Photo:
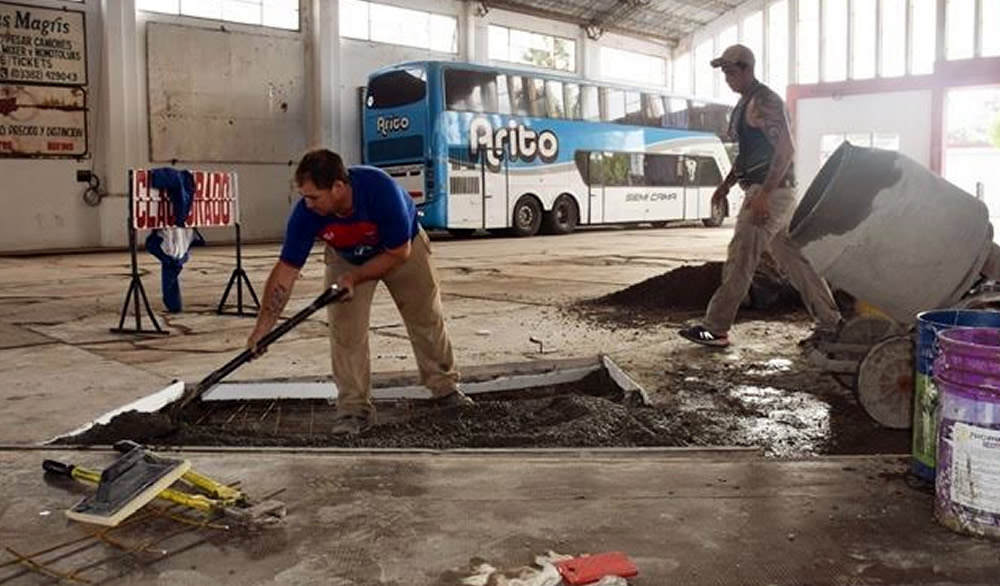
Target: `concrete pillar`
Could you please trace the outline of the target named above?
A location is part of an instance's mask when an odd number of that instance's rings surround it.
[[[140,144],[139,107],[146,102],[140,100],[138,78],[138,57],[140,49],[138,45],[135,0],[101,0],[101,14],[104,25],[102,42],[99,109],[99,141],[95,146],[95,155],[102,163],[97,165],[105,188],[109,195],[99,207],[101,227],[100,246],[121,246],[127,244],[127,233],[125,223],[127,215],[128,170],[141,164],[147,158],[148,146]]]
[[[309,148],[326,147],[336,150],[344,150],[341,129],[341,108],[349,105],[342,105],[339,100],[341,73],[341,50],[339,36],[339,0],[311,0],[307,5],[308,13],[305,18],[309,80],[307,119]]]

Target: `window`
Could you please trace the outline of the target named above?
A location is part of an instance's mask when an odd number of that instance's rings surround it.
[[[372,79],[369,83],[366,95],[366,103],[369,108],[375,109],[392,108],[416,102],[423,99],[426,94],[426,76],[424,70],[420,68],[411,68],[403,70],[389,72]]]
[[[644,176],[646,185],[660,187],[678,187],[684,185],[684,178],[681,172],[681,156],[673,154],[647,154],[644,158]]]
[[[643,93],[641,97],[641,119],[640,124],[647,126],[659,127],[664,125],[664,108],[663,97],[659,95]]]
[[[858,147],[875,148],[886,150],[898,151],[900,144],[899,135],[894,133],[870,132],[855,132],[853,133],[843,133],[823,134],[820,139],[820,165],[822,165],[845,140]]]
[[[580,88],[578,84],[574,83],[564,83],[564,94],[565,114],[566,118],[578,120],[583,119]]]
[[[760,11],[755,11],[743,19],[742,23],[741,38],[741,43],[751,49],[756,56],[764,56],[763,37],[763,13]]]
[[[671,97],[666,99],[667,112],[664,121],[664,126],[674,128],[687,129],[689,125],[688,117],[689,105],[687,99]]]
[[[528,76],[510,75],[509,80],[509,87],[511,91],[511,101],[513,113],[520,116],[544,117],[547,113],[546,108],[545,81]]]
[[[575,42],[570,39],[494,25],[489,25],[488,30],[488,53],[489,59],[523,64],[564,71],[576,71]]]
[[[975,8],[976,2],[972,0],[947,0],[947,4],[945,21],[946,27],[946,56],[948,60],[970,58],[974,56],[975,35],[973,34],[975,25]],[[990,33],[995,35],[997,29],[995,24]]]
[[[738,42],[737,29],[736,25],[730,25],[720,31],[716,39],[716,52],[720,54],[728,47]],[[713,89],[711,95],[716,98],[728,99],[736,96],[730,92],[728,87],[724,82],[724,77],[720,69],[713,68]]]
[[[819,0],[798,0],[797,60],[796,81],[802,84],[818,82],[819,49],[818,45],[819,33]]]
[[[847,32],[848,4],[847,0],[824,0],[823,5],[823,41],[824,45],[823,54],[823,81],[841,81],[847,79]]]
[[[768,51],[765,56],[767,60],[766,83],[781,96],[785,96],[789,82],[788,73],[788,7],[787,0],[780,0],[771,5],[768,9]]]
[[[292,30],[300,29],[299,0],[136,0],[136,9],[144,11],[188,16]]]
[[[666,61],[661,57],[607,47],[600,47],[600,69],[602,77],[632,81],[647,85],[665,86],[667,81],[666,70]]]
[[[600,88],[601,100],[601,119],[606,122],[623,122],[625,118],[625,96],[622,90],[610,88]]]
[[[544,82],[546,106],[547,106],[547,116],[551,118],[561,118],[565,117],[564,99],[563,92],[563,83],[559,81],[548,80]]]
[[[711,97],[713,90],[713,71],[709,64],[714,57],[713,52],[713,40],[707,39],[697,45],[695,49],[695,61],[694,65],[695,75],[695,95],[702,97]]]
[[[1000,56],[1000,22],[1000,0],[982,0],[981,17],[980,23],[981,29],[982,49],[981,56],[985,57]]]
[[[907,0],[881,0],[881,28],[880,35],[882,52],[881,59],[881,76],[886,77],[900,76],[906,73],[905,53],[906,33],[906,12]]]
[[[690,186],[707,187],[717,187],[722,181],[722,176],[718,164],[714,158],[706,156],[686,156],[683,161],[685,173],[686,184]]]
[[[726,105],[697,102],[692,101],[690,106],[689,117],[689,129],[713,133],[721,137],[728,137],[730,108]]]
[[[457,53],[457,19],[454,17],[360,0],[340,0],[340,34],[344,37],[419,48],[448,53]]]
[[[691,52],[685,52],[676,57],[673,62],[672,72],[673,72],[672,88],[674,92],[681,94],[692,94],[691,64]]]
[[[920,41],[911,43],[911,74],[929,74],[933,72],[934,64],[936,57],[936,0],[911,0],[911,12],[912,39]]]
[[[498,99],[496,77],[495,73],[456,69],[446,69],[445,74],[445,95],[447,108],[451,110],[477,112],[498,112]]]
[[[851,52],[851,79],[866,79],[875,77],[876,71],[876,45],[877,41],[876,32],[877,0],[854,0],[851,4],[851,21],[853,40]]]
[[[634,91],[625,91],[625,107],[626,111],[624,123],[633,124],[638,125],[642,123],[641,93]]]
[[[601,121],[601,112],[598,88],[594,86],[586,85],[581,88],[581,109],[583,119],[589,121]]]

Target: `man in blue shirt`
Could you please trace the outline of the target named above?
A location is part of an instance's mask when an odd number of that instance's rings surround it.
[[[248,340],[248,347],[255,352],[259,341],[274,326],[290,296],[293,285],[317,238],[325,241],[326,287],[335,283],[349,292],[328,308],[333,377],[338,389],[337,403],[338,415],[333,434],[358,434],[374,423],[374,406],[371,399],[368,334],[371,303],[377,283],[382,280],[392,296],[407,329],[423,384],[431,391],[435,403],[446,406],[468,406],[473,402],[458,389],[458,373],[444,322],[436,271],[431,261],[429,239],[419,225],[411,197],[383,170],[365,166],[345,167],[339,155],[325,148],[307,152],[296,169],[295,180],[302,198],[291,212],[280,257],[269,275],[257,323]]]

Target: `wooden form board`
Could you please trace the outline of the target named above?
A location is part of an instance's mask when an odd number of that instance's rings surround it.
[[[158,162],[179,161],[244,163],[286,163],[299,158],[306,145],[305,100],[305,47],[301,36],[252,34],[151,22],[146,31],[150,143],[151,159]]]

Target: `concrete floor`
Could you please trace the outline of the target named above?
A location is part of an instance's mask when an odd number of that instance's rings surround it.
[[[772,460],[737,452],[620,452],[595,455],[571,451],[533,457],[505,454],[311,454],[216,452],[192,455],[197,468],[224,481],[239,480],[257,496],[281,487],[292,510],[286,529],[256,536],[214,532],[205,543],[127,576],[125,582],[403,585],[446,584],[475,556],[505,567],[525,564],[548,549],[570,554],[618,549],[632,555],[643,573],[637,584],[996,584],[1000,569],[997,544],[952,534],[932,521],[930,495],[906,486],[904,459],[883,457]],[[179,379],[194,383],[240,350],[253,320],[213,313],[233,265],[231,248],[198,248],[183,275],[186,312],[165,317],[171,336],[142,338],[112,334],[128,282],[127,254],[113,253],[0,259],[0,445],[0,465],[8,482],[0,483],[0,545],[28,553],[82,534],[85,528],[65,521],[59,512],[80,497],[66,488],[45,483],[39,461],[52,454],[99,466],[111,457],[97,452],[51,453],[28,448]],[[798,352],[794,341],[806,333],[807,323],[741,322],[734,328],[735,348],[712,354],[676,339],[673,323],[631,329],[583,322],[559,309],[572,301],[616,291],[686,262],[723,259],[730,230],[686,228],[588,231],[559,238],[439,240],[434,243],[451,334],[460,364],[477,365],[608,353],[655,397],[676,392],[663,377],[674,365],[750,362]],[[234,379],[329,374],[323,314],[295,329],[263,358],[236,372]],[[387,293],[378,294],[373,314],[373,369],[380,372],[414,368],[407,339]],[[294,293],[289,313],[308,303],[321,289],[321,259],[315,253]],[[253,283],[263,283],[278,245],[247,246],[244,258]],[[160,308],[157,266],[143,254],[144,281],[155,308]],[[115,562],[112,570],[131,570],[131,565]],[[528,337],[544,340],[543,353]],[[13,583],[35,583],[25,575]]]

